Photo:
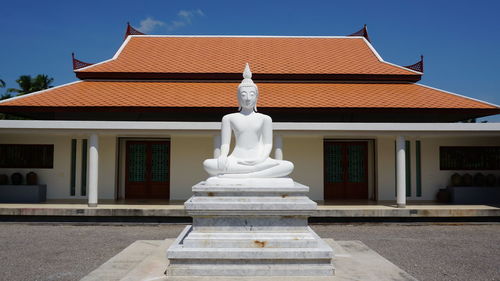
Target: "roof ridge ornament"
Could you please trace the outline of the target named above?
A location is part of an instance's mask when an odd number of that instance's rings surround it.
[[[365,37],[366,40],[371,43],[371,41],[369,37],[367,29],[367,25],[365,24],[364,23],[364,27],[356,32],[349,35],[347,36],[360,36]]]
[[[133,27],[131,26],[129,22],[127,22],[126,33],[125,31],[124,41],[130,35],[145,35],[145,33],[141,32]]]
[[[72,53],[72,60],[73,70],[75,70],[92,65],[95,63],[90,63],[84,62],[75,58],[75,55],[73,51]]]
[[[420,61],[418,61],[417,63],[407,66],[403,66],[406,68],[423,73],[424,71],[424,57],[422,54],[420,57]]]

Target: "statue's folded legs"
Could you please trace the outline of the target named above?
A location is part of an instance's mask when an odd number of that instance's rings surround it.
[[[227,178],[243,178],[247,177],[252,178],[262,178],[283,177],[290,174],[294,167],[292,162],[284,160],[278,160],[267,158],[264,162],[254,165],[248,165],[238,164],[233,157],[229,156],[228,161],[230,168],[226,171],[223,169],[218,169],[218,159],[208,159],[203,162],[204,169],[212,176],[215,176]]]

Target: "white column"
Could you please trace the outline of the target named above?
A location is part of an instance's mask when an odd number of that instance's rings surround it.
[[[280,135],[275,135],[274,140],[274,147],[275,149],[274,154],[274,158],[277,160],[283,160],[283,150],[282,146],[283,146],[282,136]]]
[[[397,208],[405,208],[406,204],[406,164],[405,153],[406,155],[405,146],[405,136],[397,136],[396,141],[396,164],[397,186]]]
[[[221,146],[221,135],[219,134],[220,135],[215,135],[213,138],[213,155],[214,159],[216,159],[220,156],[221,152],[220,148]]]
[[[91,134],[89,141],[89,147],[88,176],[88,207],[97,207],[98,199],[98,157],[99,143],[99,139],[97,134]]]

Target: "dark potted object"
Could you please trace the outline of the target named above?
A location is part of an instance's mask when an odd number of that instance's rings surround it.
[[[486,182],[486,178],[485,178],[484,174],[480,173],[476,173],[474,176],[473,180],[474,186],[484,186]]]
[[[454,186],[461,186],[462,184],[462,176],[457,173],[454,173],[451,177],[451,185]]]
[[[0,185],[7,185],[8,183],[8,176],[4,174],[0,174]]]
[[[493,174],[488,174],[486,177],[486,185],[491,187],[494,186],[495,186],[496,178],[497,177]]]
[[[451,195],[448,189],[439,189],[439,190],[437,194],[437,201],[440,203],[449,203],[451,199]]]
[[[462,178],[462,182],[463,186],[472,186],[473,184],[473,178],[470,174],[466,173],[467,174],[464,174]]]
[[[21,185],[23,181],[23,176],[19,173],[15,173],[11,175],[11,181],[13,185]]]
[[[33,172],[29,172],[26,176],[26,179],[27,185],[37,185],[37,174]]]

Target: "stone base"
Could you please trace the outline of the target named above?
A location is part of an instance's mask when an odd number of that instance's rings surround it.
[[[83,278],[81,281],[166,281],[211,281],[215,280],[222,281],[276,281],[280,280],[301,281],[382,281],[391,280],[396,281],[417,280],[409,274],[381,256],[359,241],[335,241],[331,239],[323,239],[336,253],[334,260],[336,267],[334,276],[296,276],[292,277],[274,276],[270,277],[258,276],[225,277],[221,276],[192,276],[188,277],[178,276],[166,276],[164,272],[170,261],[165,257],[165,252],[174,242],[173,238],[165,240],[138,240]]]
[[[234,179],[212,178],[193,186],[193,196],[184,203],[187,214],[193,217],[193,225],[185,228],[176,241],[166,252],[170,262],[167,272],[169,276],[330,276],[334,274],[334,268],[332,263],[333,251],[308,225],[307,217],[316,209],[317,205],[307,197],[308,187],[295,182],[289,178],[265,179]]]
[[[251,231],[227,232],[207,232],[193,231],[192,227],[188,225],[167,252],[170,263],[167,269],[167,276],[330,276],[334,274],[334,268],[332,264],[333,251],[309,226],[305,232],[273,232]]]

